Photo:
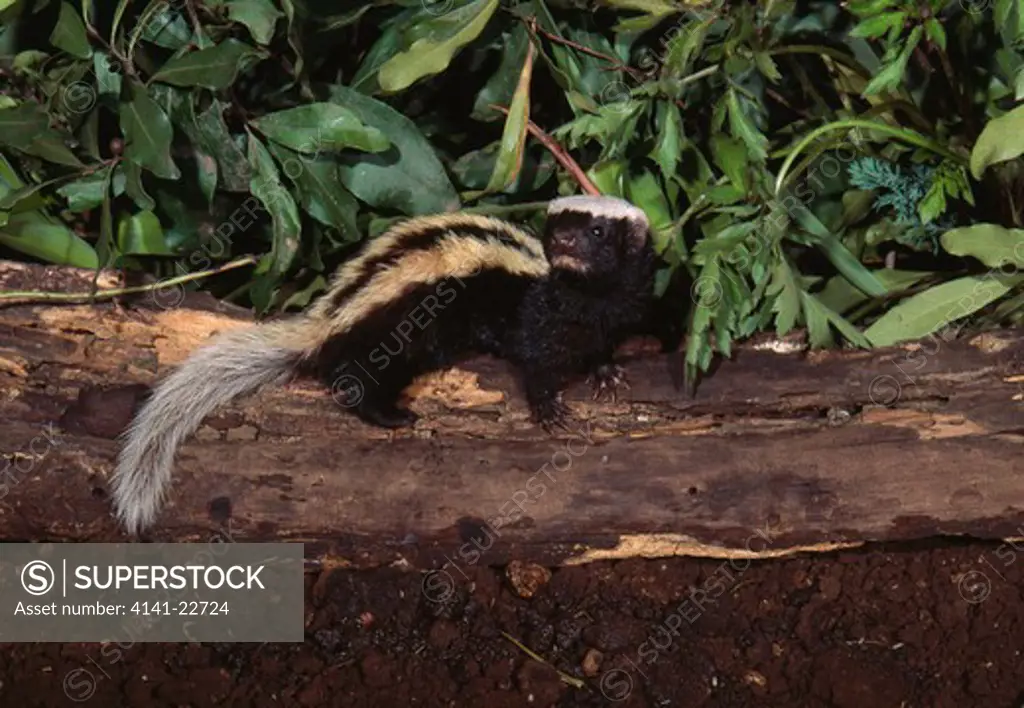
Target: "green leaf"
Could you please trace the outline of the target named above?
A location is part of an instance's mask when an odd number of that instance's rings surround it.
[[[831,332],[826,325],[830,324],[835,327],[848,342],[863,348],[871,348],[871,343],[864,334],[843,317],[821,302],[816,295],[801,291],[801,297],[803,308],[808,324],[809,339],[812,347],[822,347],[831,345],[833,341]],[[820,331],[821,323],[825,323],[825,332]]]
[[[711,139],[711,149],[714,162],[729,179],[732,184],[744,191],[749,190],[747,150],[743,143],[737,139],[717,132]]]
[[[173,128],[167,115],[147,94],[145,88],[139,85],[134,85],[131,90],[133,98],[120,104],[120,123],[125,142],[124,158],[152,171],[158,177],[175,180],[181,176],[179,170],[171,158],[170,151],[173,135]]]
[[[188,45],[192,39],[193,31],[183,14],[180,8],[174,9],[169,3],[158,0],[158,5],[151,11],[147,8],[147,16],[142,25],[141,37],[161,47],[176,51]],[[205,48],[201,42],[197,41],[196,45],[201,49]]]
[[[751,105],[748,99],[742,97],[734,88],[730,88],[727,97],[728,113],[732,135],[742,140],[756,162],[763,163],[767,156],[768,139],[759,131],[744,109],[743,104]]]
[[[119,65],[113,59],[103,52],[97,50],[93,55],[93,71],[97,80],[97,90],[99,95],[111,95],[116,98],[121,94],[122,78]]]
[[[870,299],[864,292],[854,286],[842,275],[838,275],[831,278],[826,285],[817,295],[820,302],[825,306],[840,313],[846,312]],[[934,274],[926,271],[908,271],[885,268],[873,272],[886,289],[886,295],[890,297],[909,288]]]
[[[227,3],[229,19],[242,24],[246,26],[254,40],[261,45],[268,45],[273,38],[276,22],[284,14],[269,0],[234,0]]]
[[[99,263],[96,252],[91,245],[61,223],[57,223],[45,217],[37,211],[11,215],[6,225],[0,228],[0,244],[22,253],[49,263],[92,269],[97,268]]]
[[[500,148],[489,183],[486,189],[490,192],[505,189],[518,178],[523,162],[530,112],[530,86],[534,55],[534,50],[531,43],[523,63],[517,87],[509,111],[500,143]]]
[[[134,162],[128,161],[122,162],[124,178],[124,190],[140,209],[145,210],[151,210],[155,207],[155,203],[152,197],[146,192],[142,183],[142,168]],[[119,194],[117,187],[117,181],[118,173],[115,173],[113,182],[115,191],[115,194]]]
[[[55,191],[67,200],[69,210],[73,212],[80,212],[92,209],[102,204],[104,197],[110,168],[106,167],[96,172],[69,183]],[[124,192],[126,179],[124,173],[119,170],[115,173],[112,183],[116,196]]]
[[[932,287],[907,299],[890,310],[870,326],[864,333],[874,346],[879,347],[922,338],[953,322],[977,311],[1006,294],[1013,286],[1014,282],[989,275],[964,277]]]
[[[907,12],[903,11],[884,13],[868,17],[860,22],[850,30],[849,36],[870,39],[881,37],[892,29],[902,27],[907,18]]]
[[[775,62],[767,52],[754,52],[753,57],[756,65],[759,71],[770,81],[776,84],[781,81],[782,76]]]
[[[913,29],[901,51],[893,60],[888,62],[864,88],[862,95],[866,97],[888,90],[895,90],[900,86],[910,58],[921,38],[923,33],[922,25],[916,25]]]
[[[432,147],[412,120],[384,103],[345,86],[335,85],[331,87],[330,99],[352,111],[364,124],[373,126],[381,131],[392,145],[386,152],[354,155],[343,153],[338,156],[340,178],[348,190],[362,201],[378,209],[393,209],[408,215],[428,214],[454,210],[460,207],[459,197]]]
[[[486,121],[495,120],[502,117],[501,113],[488,107],[492,104],[506,106],[511,102],[517,87],[530,44],[530,40],[524,24],[518,23],[511,33],[504,34],[501,46],[501,60],[498,68],[477,95],[471,116],[475,120]]]
[[[477,0],[424,23],[426,32],[406,50],[394,56],[382,65],[378,75],[378,81],[382,89],[388,92],[401,91],[422,78],[442,72],[447,68],[457,52],[478,37],[500,4],[500,0]]]
[[[774,298],[771,309],[776,315],[776,331],[779,337],[784,336],[795,327],[802,310],[801,305],[801,295],[802,291],[795,279],[788,263],[784,260],[780,260],[773,269],[771,283],[766,291],[767,295]]]
[[[198,86],[215,90],[228,88],[234,83],[240,70],[248,67],[250,60],[265,57],[260,51],[245,43],[229,38],[217,45],[173,58],[166,62],[151,80],[184,87]]]
[[[223,117],[225,104],[217,100],[213,100],[207,109],[197,116],[193,115],[194,133],[189,135],[193,141],[201,146],[202,151],[211,156],[217,161],[220,180],[224,189],[233,192],[248,192],[251,169],[247,158],[230,133]]]
[[[122,219],[118,225],[118,241],[120,253],[127,255],[174,255],[173,251],[167,246],[159,219],[152,211],[147,210],[138,212]]]
[[[318,154],[323,151],[337,151],[349,147],[368,152],[381,152],[388,149],[390,143],[380,130],[364,123],[349,109],[334,103],[312,103],[272,113],[250,121],[251,125],[270,139],[293,150],[308,154]]]
[[[974,257],[990,268],[1001,268],[1007,265],[1012,265],[1024,270],[1024,229],[1008,229],[998,225],[983,223],[950,230],[941,235],[941,241],[943,248],[952,255]]]
[[[682,157],[683,150],[684,132],[681,113],[679,108],[674,102],[659,102],[658,108],[660,117],[658,137],[650,155],[657,163],[661,169],[663,177],[667,180],[675,177],[677,168]]]
[[[970,158],[970,169],[974,178],[979,180],[987,168],[995,164],[1017,158],[1024,153],[1024,104],[991,121],[986,124],[972,150]]]
[[[83,166],[82,162],[77,158],[65,144],[62,134],[50,128],[34,138],[30,145],[21,149],[27,153],[42,158],[49,162],[66,166],[79,168]]]
[[[61,2],[60,12],[57,22],[52,31],[49,39],[50,43],[59,48],[80,59],[90,59],[92,50],[87,37],[86,29],[81,17],[68,2]]]
[[[924,23],[926,35],[930,42],[938,46],[942,51],[946,51],[947,38],[945,30],[940,22],[934,17],[928,17]]]
[[[345,242],[354,243],[361,239],[361,234],[356,219],[358,204],[354,197],[345,189],[338,175],[338,168],[334,159],[313,159],[270,142],[267,147],[280,164],[281,170],[294,185],[299,205],[316,220],[325,225],[337,229]]]
[[[273,244],[269,262],[269,272],[279,276],[288,271],[299,248],[301,237],[301,223],[298,209],[291,195],[281,182],[277,168],[269,151],[253,134],[249,132],[248,141],[248,158],[254,173],[251,182],[251,192],[264,205],[272,220]]]
[[[34,139],[49,128],[49,122],[47,114],[42,107],[34,103],[24,103],[15,107],[0,109],[0,144],[22,149],[30,146]]]

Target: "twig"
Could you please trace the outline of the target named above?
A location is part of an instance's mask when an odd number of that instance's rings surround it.
[[[561,680],[565,683],[579,689],[584,687],[584,682],[559,670],[530,649],[507,633],[502,631],[502,635],[508,640],[533,659],[539,662],[552,667],[558,674]]]
[[[527,126],[528,131],[545,147],[550,151],[555,158],[576,180],[584,191],[593,196],[602,194],[586,175],[582,169],[561,145],[557,143],[552,137],[537,126],[532,121],[528,121]],[[507,116],[509,112],[507,108],[490,103],[489,107],[501,112]]]
[[[130,59],[116,49],[113,45],[105,40],[91,24],[86,24],[86,30],[88,35],[103,45],[109,54],[119,61],[128,75],[134,78],[138,76]]]
[[[248,265],[255,265],[259,260],[257,256],[249,255],[213,269],[188,274],[146,285],[103,290],[92,293],[68,293],[33,291],[15,291],[0,293],[0,305],[16,304],[29,304],[37,302],[78,303],[90,303],[98,300],[158,290],[207,277]]]
[[[535,27],[530,30],[533,33],[542,35],[550,41],[570,47],[582,53],[608,62],[614,65],[614,69],[628,73],[638,81],[642,81],[644,74],[638,70],[626,64],[616,57],[611,56],[595,50],[573,41],[548,32],[542,28]]]

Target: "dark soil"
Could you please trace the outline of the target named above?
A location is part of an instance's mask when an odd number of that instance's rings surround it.
[[[1024,544],[945,544],[882,548],[756,562],[680,559],[609,562],[559,569],[527,600],[518,595],[502,568],[471,567],[453,576],[396,570],[327,572],[307,577],[307,638],[304,644],[230,645],[8,645],[0,649],[0,705],[18,707],[88,704],[96,706],[485,706],[778,706],[1019,708],[1024,700]],[[562,682],[555,670],[530,658],[503,635],[504,631],[584,685],[579,689]]]

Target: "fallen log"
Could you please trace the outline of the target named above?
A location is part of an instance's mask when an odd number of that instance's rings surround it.
[[[800,346],[766,337],[745,344],[689,397],[671,386],[666,356],[650,342],[633,342],[622,351],[632,387],[617,402],[593,402],[583,382],[566,393],[579,430],[553,438],[528,422],[525,402],[507,365],[481,356],[453,370],[422,378],[408,391],[413,409],[424,416],[414,430],[391,432],[370,428],[344,412],[315,382],[301,381],[226,405],[179,451],[172,493],[147,541],[304,541],[310,560],[353,568],[390,564],[421,568],[525,560],[554,564],[636,556],[698,555],[731,558],[767,557],[887,540],[912,540],[947,534],[999,539],[1024,534],[1024,331],[1001,331],[948,342],[938,338],[878,351],[803,352]],[[197,295],[178,306],[165,295],[126,307],[117,304],[0,306],[0,538],[6,541],[127,541],[110,514],[108,485],[121,433],[147,386],[215,331],[248,324],[245,313]],[[92,272],[0,263],[0,292],[29,287],[83,293],[92,281]]]

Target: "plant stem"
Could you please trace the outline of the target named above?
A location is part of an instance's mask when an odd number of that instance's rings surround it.
[[[75,303],[89,303],[104,299],[108,299],[125,295],[149,292],[197,280],[248,265],[255,265],[259,259],[256,255],[249,255],[210,270],[196,272],[157,282],[152,284],[104,290],[93,293],[76,293],[29,291],[15,291],[0,293],[0,305],[16,304],[29,304],[38,302]]]
[[[584,191],[592,195],[600,195],[600,191],[587,176],[583,170],[562,146],[561,146],[548,134],[531,121],[527,121],[527,130],[545,147],[550,151],[555,158],[576,180]],[[489,107],[501,112],[507,116],[509,112],[508,108],[490,103]]]
[[[861,128],[878,131],[916,146],[930,150],[963,166],[969,165],[968,159],[951,151],[942,145],[915,131],[905,128],[898,128],[882,123],[860,119],[848,119],[826,124],[813,131],[796,145],[781,167],[776,182],[775,188],[776,194],[780,193],[788,175],[790,167],[800,153],[817,138],[828,132],[853,128]]]

